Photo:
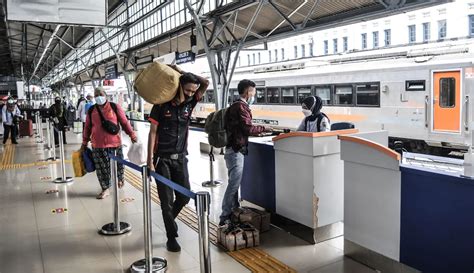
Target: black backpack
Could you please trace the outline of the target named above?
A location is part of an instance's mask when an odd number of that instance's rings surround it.
[[[226,146],[228,141],[227,138],[227,133],[225,123],[226,108],[213,112],[207,117],[205,124],[205,131],[208,135],[208,141],[210,145],[217,148],[221,148]]]

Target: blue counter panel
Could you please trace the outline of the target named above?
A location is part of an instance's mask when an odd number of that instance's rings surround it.
[[[474,180],[465,178],[429,172],[411,168],[401,167],[401,216],[400,261],[405,264],[424,272],[447,272],[456,273],[467,272],[472,273],[474,269]]]
[[[270,145],[260,144],[250,142],[248,148],[249,152],[245,159],[243,176],[241,186],[241,195],[242,199],[262,207],[271,212],[276,212],[275,197],[275,154],[273,146]]]

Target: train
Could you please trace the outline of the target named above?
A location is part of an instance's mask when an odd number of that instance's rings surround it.
[[[269,125],[274,127],[295,129],[304,117],[301,110],[301,101],[307,96],[316,95],[322,98],[324,103],[322,111],[328,115],[332,123],[341,122],[351,122],[361,131],[387,130],[390,137],[389,142],[391,148],[401,148],[407,151],[447,156],[451,155],[460,156],[471,147],[474,127],[474,107],[470,92],[474,92],[474,52],[473,39],[459,41],[448,41],[431,44],[424,44],[407,47],[398,47],[316,57],[277,63],[237,68],[230,84],[229,95],[229,103],[239,98],[236,88],[239,81],[248,78],[256,83],[256,102],[251,107],[255,123]],[[194,109],[193,118],[198,122],[204,121],[209,114],[215,110],[214,89],[210,86],[204,98]]]

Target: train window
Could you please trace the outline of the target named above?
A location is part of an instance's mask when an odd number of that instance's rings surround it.
[[[205,94],[206,98],[206,102],[213,103],[214,103],[214,90],[207,90]]]
[[[256,91],[256,103],[259,104],[264,104],[265,102],[265,89],[263,88],[257,88]]]
[[[297,91],[298,97],[298,104],[301,104],[303,100],[307,97],[311,96],[311,87],[298,87]]]
[[[281,89],[282,93],[282,103],[285,104],[294,104],[295,102],[295,89],[292,87],[284,87]]]
[[[331,101],[331,88],[329,87],[316,87],[315,90],[315,94],[321,98],[323,102],[323,105],[330,105]]]
[[[270,103],[280,103],[279,88],[271,87],[270,87],[266,89],[267,93],[267,102]]]
[[[356,89],[356,94],[357,106],[379,106],[379,84],[357,84],[355,85]]]
[[[335,105],[352,105],[353,103],[353,93],[352,86],[336,86],[335,89]]]
[[[229,96],[228,100],[229,104],[231,104],[236,101],[240,99],[240,94],[239,96],[238,90],[234,89],[230,89],[229,92]]]
[[[426,86],[425,80],[410,80],[405,82],[406,84],[406,91],[425,91],[425,84]]]
[[[439,87],[440,85],[440,97],[439,101],[440,107],[445,108],[450,108],[455,107],[455,99],[456,91],[455,87],[456,83],[454,78],[442,78],[441,77]]]

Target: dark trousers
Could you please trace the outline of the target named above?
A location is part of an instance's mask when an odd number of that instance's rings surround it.
[[[189,202],[190,198],[157,181],[157,188],[161,204],[162,214],[168,239],[178,237],[177,229],[178,229],[175,219],[185,205]],[[157,173],[186,188],[190,189],[189,177],[187,165],[187,158],[183,157],[176,160],[161,158],[157,164],[155,158],[155,169]]]
[[[15,125],[9,125],[3,124],[4,126],[4,130],[3,143],[6,143],[11,133],[11,137],[12,143],[15,143],[16,141],[18,131],[17,130],[17,126]]]
[[[58,145],[59,143],[59,136],[57,131],[55,129],[54,131],[54,139],[55,145]],[[66,134],[64,126],[62,129],[63,143],[63,144],[67,144],[66,139]],[[55,127],[56,129],[61,130],[61,127]]]

